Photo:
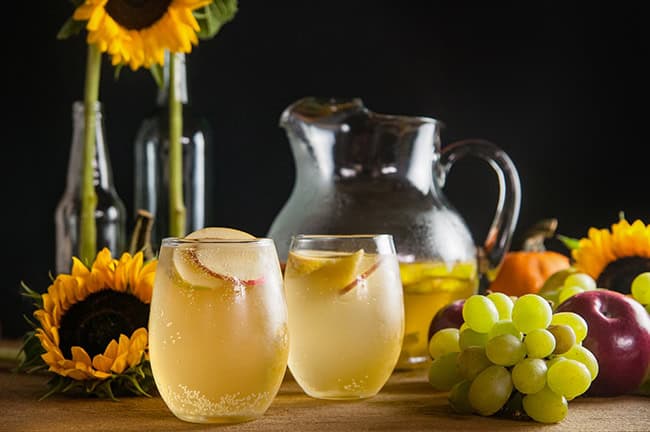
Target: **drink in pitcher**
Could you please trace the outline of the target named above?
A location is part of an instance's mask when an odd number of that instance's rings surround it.
[[[287,313],[279,264],[273,241],[268,239],[230,240],[218,239],[165,239],[161,248],[152,297],[149,327],[149,346],[152,370],[159,393],[173,414],[183,420],[202,423],[230,423],[255,419],[265,412],[276,395],[285,372],[288,353]]]
[[[387,235],[372,236],[295,236],[288,256],[285,273],[285,288],[289,313],[289,325],[291,345],[288,364],[293,376],[306,393],[312,397],[328,399],[357,399],[373,396],[381,389],[391,375],[397,361],[402,343],[404,328],[403,296],[398,265],[391,237]]]
[[[428,365],[430,358],[428,351],[428,332],[431,321],[438,310],[455,300],[469,297],[477,292],[478,286],[478,280],[475,263],[460,263],[450,268],[446,264],[438,262],[413,262],[409,263],[400,263],[400,270],[404,293],[405,319],[405,335],[401,354],[397,367],[401,369],[408,369]]]

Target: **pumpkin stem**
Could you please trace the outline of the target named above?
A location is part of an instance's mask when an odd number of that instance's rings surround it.
[[[556,230],[558,225],[558,220],[555,218],[550,218],[541,220],[528,229],[525,233],[522,246],[522,250],[529,251],[542,252],[546,250],[544,243],[545,240],[554,236]]]

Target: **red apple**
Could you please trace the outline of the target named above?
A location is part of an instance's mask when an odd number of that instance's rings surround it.
[[[555,312],[573,312],[582,316],[588,324],[588,334],[582,344],[595,355],[599,364],[599,372],[586,394],[593,396],[613,396],[631,393],[639,388],[650,369],[650,317],[644,308],[636,301],[621,293],[605,289],[597,289],[576,294],[559,305]]]
[[[444,306],[435,314],[430,324],[428,332],[428,340],[430,340],[434,333],[443,328],[459,328],[463,323],[462,309],[465,301],[465,299],[459,299]]]

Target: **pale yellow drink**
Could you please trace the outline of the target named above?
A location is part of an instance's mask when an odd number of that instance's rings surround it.
[[[165,240],[160,253],[151,305],[149,328],[149,346],[152,370],[159,393],[171,411],[179,418],[193,422],[239,422],[257,418],[265,412],[276,395],[285,372],[288,353],[288,336],[286,304],[284,298],[280,268],[272,241],[261,240],[244,243],[231,242],[213,243],[172,242]]]
[[[316,398],[333,399],[355,399],[369,397],[378,393],[391,375],[399,356],[404,330],[404,317],[402,292],[396,256],[365,253],[362,249],[355,253],[343,253],[335,251],[300,250],[289,252],[285,274],[285,288],[289,313],[289,325],[291,344],[288,364],[293,376],[307,394]]]
[[[404,293],[405,317],[405,334],[402,351],[397,367],[401,370],[426,366],[430,361],[430,356],[428,352],[428,332],[431,321],[438,310],[455,300],[469,297],[477,292],[478,282],[475,263],[461,263],[450,267],[443,263],[437,262],[415,262],[413,263],[400,263],[400,270]]]

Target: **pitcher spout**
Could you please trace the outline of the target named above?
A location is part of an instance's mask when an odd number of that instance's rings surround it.
[[[279,125],[288,130],[294,130],[301,125],[306,124],[341,124],[347,117],[361,113],[366,114],[368,111],[360,98],[331,98],[305,97],[293,103],[284,110],[281,116]]]

